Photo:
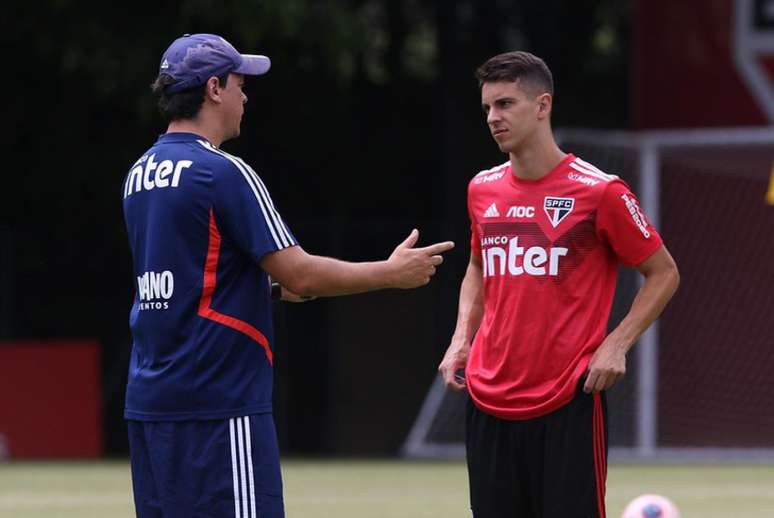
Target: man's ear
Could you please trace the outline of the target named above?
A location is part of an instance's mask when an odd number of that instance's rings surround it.
[[[221,90],[220,83],[219,79],[214,76],[208,79],[206,83],[205,94],[205,98],[217,103],[221,102],[220,94]]]
[[[552,95],[548,93],[544,93],[539,95],[537,100],[538,104],[538,118],[541,119],[550,117],[550,115],[552,108]]]

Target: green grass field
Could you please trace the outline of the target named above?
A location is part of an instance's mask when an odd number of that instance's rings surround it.
[[[466,474],[463,464],[451,462],[355,461],[314,461],[286,460],[283,466],[287,515],[291,518],[446,518],[469,517]],[[655,492],[667,495],[677,502],[686,518],[770,518],[774,516],[774,466],[756,466],[612,465],[609,470],[608,487],[608,516],[618,518],[626,502],[642,492]],[[133,518],[129,470],[126,462],[64,463],[13,462],[0,465],[0,518]]]

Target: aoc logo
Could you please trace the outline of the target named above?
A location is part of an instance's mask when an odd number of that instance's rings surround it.
[[[567,217],[572,211],[574,207],[575,198],[548,197],[544,197],[544,209],[553,227],[557,227],[561,221]]]
[[[507,212],[506,217],[513,218],[534,218],[535,212],[535,208],[531,206],[511,206]]]
[[[169,305],[169,300],[173,296],[174,290],[174,277],[171,271],[166,271],[159,273],[152,271],[148,271],[137,277],[137,291],[140,301],[139,310],[155,310],[168,309]]]

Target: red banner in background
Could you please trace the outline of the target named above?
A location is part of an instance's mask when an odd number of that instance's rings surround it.
[[[636,0],[633,19],[632,102],[633,124],[636,129],[755,125],[774,124],[774,8],[768,0]]]
[[[11,458],[91,458],[101,456],[103,451],[100,364],[99,344],[94,340],[68,340],[64,341],[18,342],[0,342],[0,443]]]

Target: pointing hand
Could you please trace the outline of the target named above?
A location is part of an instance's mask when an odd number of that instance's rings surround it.
[[[454,247],[454,243],[450,241],[443,242],[419,248],[413,248],[419,237],[419,231],[414,229],[404,241],[397,246],[389,258],[388,263],[393,267],[395,277],[392,283],[393,287],[406,289],[419,287],[427,284],[439,265],[443,262],[443,258],[440,254],[450,250]]]

